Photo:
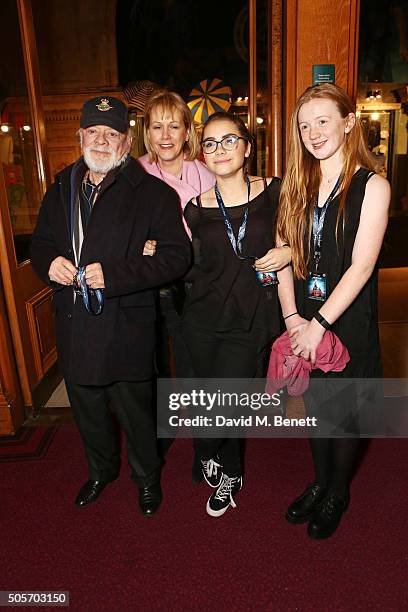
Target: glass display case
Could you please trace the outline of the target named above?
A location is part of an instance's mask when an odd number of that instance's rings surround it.
[[[3,106],[0,130],[0,158],[7,194],[8,205],[13,233],[17,263],[21,263],[29,259],[29,244],[36,222],[41,198],[32,128],[29,113],[21,110],[23,103],[17,99],[8,99]]]
[[[4,176],[7,195],[7,200],[14,239],[15,255],[19,264],[29,259],[29,241],[35,225],[41,199],[41,194],[31,112],[28,95],[18,14],[16,2],[12,0],[3,0],[2,5],[2,16],[7,27],[2,28],[2,35],[0,39],[0,166]]]
[[[365,131],[369,148],[378,166],[378,172],[388,179],[392,187],[392,196],[390,212],[391,216],[408,215],[408,140],[407,136],[408,120],[408,115],[404,106],[398,103],[392,104],[380,103],[376,106],[358,104],[358,112]]]

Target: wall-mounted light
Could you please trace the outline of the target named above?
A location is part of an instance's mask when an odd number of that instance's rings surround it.
[[[380,89],[373,89],[366,92],[366,99],[370,101],[379,100],[382,98],[382,93]]]
[[[136,121],[133,119],[132,118],[129,122],[129,124],[132,128],[133,127],[136,125]]]
[[[257,117],[256,120],[257,124],[261,125],[264,121],[265,120],[261,117]]]
[[[0,128],[0,130],[4,133],[5,133],[9,132],[9,128],[10,129],[8,125],[4,124],[2,124]]]
[[[27,132],[31,130],[31,127],[28,125],[23,125],[23,130]]]

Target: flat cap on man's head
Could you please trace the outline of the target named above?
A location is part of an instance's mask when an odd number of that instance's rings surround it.
[[[102,125],[110,127],[122,133],[127,132],[129,126],[128,121],[128,109],[122,101],[114,97],[95,97],[85,102],[82,108],[80,123],[80,128],[86,128],[95,125]]]

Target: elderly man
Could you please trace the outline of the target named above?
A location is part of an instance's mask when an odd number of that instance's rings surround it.
[[[106,486],[118,477],[120,466],[120,446],[116,424],[110,408],[114,411],[127,439],[128,460],[133,478],[139,487],[139,503],[143,515],[152,515],[161,503],[160,471],[161,463],[157,450],[155,419],[152,404],[152,369],[155,340],[155,306],[154,289],[183,276],[190,264],[190,244],[183,227],[177,194],[163,182],[147,174],[129,154],[131,146],[127,108],[118,98],[106,97],[88,100],[83,106],[79,134],[83,157],[60,173],[45,195],[32,241],[32,265],[42,280],[53,287],[58,354],[73,413],[80,431],[88,461],[89,479],[80,490],[75,501],[77,506],[84,507],[95,501]],[[143,256],[144,244],[149,239],[157,240],[158,247],[154,257]]]

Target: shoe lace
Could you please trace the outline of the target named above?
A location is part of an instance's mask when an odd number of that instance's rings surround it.
[[[236,508],[236,504],[234,500],[232,495],[232,491],[235,485],[239,483],[242,477],[229,477],[224,474],[221,482],[214,497],[222,502],[224,502],[229,495],[231,507]]]
[[[221,464],[217,463],[214,459],[210,459],[206,461],[202,461],[203,468],[205,472],[208,477],[212,477],[212,476],[216,477],[218,472],[218,468],[221,468]]]

